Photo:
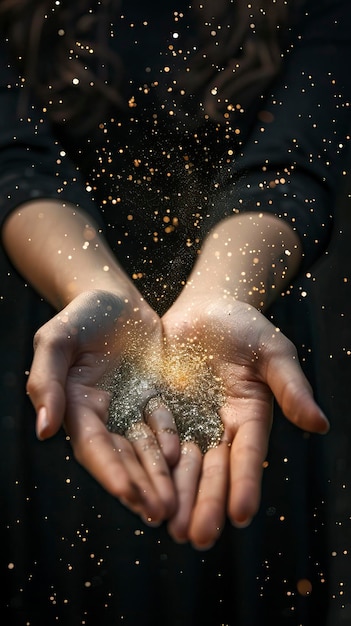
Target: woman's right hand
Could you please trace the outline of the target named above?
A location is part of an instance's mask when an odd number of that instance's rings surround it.
[[[176,507],[176,496],[169,468],[177,462],[179,454],[179,441],[172,428],[172,416],[161,410],[151,420],[153,431],[143,420],[142,407],[136,407],[136,411],[140,410],[140,421],[133,426],[130,433],[125,436],[109,432],[106,427],[110,398],[107,392],[98,387],[98,383],[107,372],[117,365],[132,341],[137,337],[139,346],[152,345],[154,350],[162,350],[163,343],[161,322],[155,312],[141,299],[137,306],[129,301],[111,292],[97,290],[80,294],[36,333],[34,345],[35,351],[27,387],[29,395],[37,413],[37,434],[40,439],[51,437],[64,425],[77,460],[110,493],[149,523],[157,523],[173,515]]]

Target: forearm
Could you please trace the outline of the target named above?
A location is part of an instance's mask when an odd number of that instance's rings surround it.
[[[285,287],[297,272],[301,259],[301,245],[298,237],[286,222],[270,214],[244,213],[222,220],[207,236],[198,259],[180,298],[182,300],[201,299],[205,301],[216,298],[232,298],[246,302],[262,310],[266,309]]]
[[[84,211],[70,205],[65,205],[55,200],[39,200],[26,203],[10,214],[3,227],[2,236],[4,247],[14,265],[29,283],[56,308],[60,309],[82,292],[98,289],[110,291],[122,296],[137,301],[140,297],[132,282],[118,264],[93,220]]]

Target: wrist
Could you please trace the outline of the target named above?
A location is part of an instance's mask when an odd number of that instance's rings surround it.
[[[296,274],[301,258],[301,247],[298,236],[285,221],[270,214],[247,213],[231,217],[221,222],[210,232],[203,245],[197,262],[181,295],[183,303],[194,299],[199,301],[220,300],[236,300],[245,302],[259,309],[266,309]]]
[[[117,264],[114,259],[98,258],[98,257],[91,260],[85,259],[84,269],[71,272],[67,272],[67,268],[65,268],[66,277],[55,275],[53,290],[55,294],[56,305],[59,309],[64,307],[75,298],[84,293],[103,291],[113,294],[117,297],[128,302],[137,307],[141,305],[147,306],[141,295],[134,285],[132,281]]]
[[[138,307],[141,297],[131,280],[117,262],[94,221],[81,209],[52,200],[41,199],[22,205],[7,218],[3,228],[3,240],[5,248],[14,265],[27,281],[48,301],[59,311],[80,294],[97,290],[108,291],[133,302]]]

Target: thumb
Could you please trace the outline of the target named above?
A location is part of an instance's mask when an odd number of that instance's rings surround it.
[[[66,404],[65,389],[69,365],[67,357],[57,344],[46,340],[36,339],[36,344],[34,356],[27,384],[27,391],[37,414],[36,427],[36,432],[39,439],[45,439],[55,435],[62,425],[64,417]]]
[[[314,399],[312,389],[299,364],[297,353],[295,347],[291,345],[290,350],[283,355],[274,355],[270,358],[267,369],[266,380],[274,395],[286,418],[300,428],[307,431],[325,434],[329,429],[329,421]]]

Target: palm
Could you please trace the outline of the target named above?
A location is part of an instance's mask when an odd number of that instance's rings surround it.
[[[28,391],[37,410],[44,406],[47,412],[45,429],[41,433],[42,439],[53,435],[63,423],[68,434],[77,460],[113,495],[117,497],[145,519],[162,520],[174,510],[175,495],[167,463],[159,447],[156,437],[143,421],[142,411],[140,409],[139,436],[132,438],[132,444],[127,437],[109,432],[106,427],[110,395],[96,385],[102,377],[118,364],[128,345],[137,337],[153,344],[155,351],[162,346],[161,322],[155,313],[147,307],[143,311],[132,309],[125,301],[114,294],[103,292],[94,292],[76,298],[61,312],[40,329],[36,337],[36,348],[28,384]],[[173,451],[177,444],[174,437]]]
[[[295,347],[262,314],[245,303],[234,301],[227,305],[212,303],[207,306],[193,306],[184,313],[178,305],[163,318],[165,333],[170,343],[198,342],[207,355],[215,375],[220,377],[224,387],[226,399],[220,413],[224,428],[223,444],[208,451],[201,459],[195,446],[191,446],[179,465],[175,479],[183,506],[170,523],[170,532],[178,539],[190,538],[196,545],[207,545],[215,540],[222,525],[226,510],[233,522],[240,525],[248,523],[259,507],[262,468],[267,449],[272,417],[272,401],[275,396],[287,418],[302,428],[319,431],[325,430],[325,422],[319,409],[313,400],[309,385],[298,364]],[[195,487],[190,491],[187,485],[190,467],[194,467],[193,472]]]

